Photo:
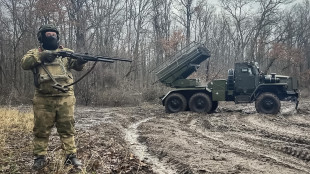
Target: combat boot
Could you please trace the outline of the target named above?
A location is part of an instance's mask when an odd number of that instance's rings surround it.
[[[46,162],[45,157],[44,155],[38,155],[40,156],[35,156],[34,163],[32,167],[34,170],[38,170],[42,169],[45,165]]]
[[[80,160],[78,160],[75,154],[71,154],[67,155],[67,156],[64,164],[67,165],[73,165],[75,167],[81,167],[82,166],[82,162],[81,164]]]

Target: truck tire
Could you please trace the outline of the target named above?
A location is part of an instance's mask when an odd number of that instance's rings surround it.
[[[207,113],[212,113],[217,109],[218,105],[218,101],[212,101],[212,106],[211,110]]]
[[[267,92],[265,93],[263,93],[256,99],[255,104],[256,109],[258,113],[271,114],[275,114],[279,113],[281,105],[279,98],[275,95],[271,93]]]
[[[189,107],[191,111],[198,112],[203,113],[201,112],[206,112],[206,113],[210,112],[210,111],[212,107],[212,102],[210,98],[207,94],[203,93],[196,93],[190,98],[189,103]]]
[[[182,94],[176,93],[171,93],[173,94],[169,94],[165,101],[165,109],[167,113],[174,113],[178,112],[185,111],[187,107],[187,103],[186,99]]]

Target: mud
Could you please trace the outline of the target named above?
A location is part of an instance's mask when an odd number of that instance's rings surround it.
[[[104,108],[76,106],[76,122],[78,153],[86,167],[86,173],[130,173],[187,174],[193,173],[198,174],[225,174],[229,173],[252,174],[270,173],[283,174],[310,173],[310,100],[300,100],[299,109],[295,110],[295,103],[282,102],[281,114],[273,115],[257,114],[253,104],[220,103],[216,112],[211,114],[187,112],[168,114],[164,112],[164,107],[158,104],[145,104],[135,107]],[[51,136],[50,152],[57,151],[59,142],[55,130]],[[51,157],[51,161],[56,160]]]
[[[294,103],[283,102],[281,112],[277,115],[266,115],[256,113],[254,106],[251,104],[236,105],[232,103],[221,103],[215,113],[209,114],[202,114],[189,112],[185,112],[170,114],[165,114],[163,106],[147,104],[138,107],[120,108],[93,109],[77,107],[77,129],[86,130],[90,128],[98,126],[102,123],[112,125],[119,131],[120,139],[124,141],[130,152],[134,154],[139,160],[148,164],[154,173],[164,174],[177,173],[262,173],[285,173],[289,174],[302,173],[310,173],[310,118],[309,101],[302,100],[296,112]]]

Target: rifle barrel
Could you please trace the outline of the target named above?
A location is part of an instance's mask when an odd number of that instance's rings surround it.
[[[105,59],[100,57],[97,57],[95,61],[101,61],[105,62],[114,63],[114,60]]]
[[[86,54],[75,53],[67,51],[60,51],[55,54],[59,55],[57,56],[70,57],[74,59],[83,58],[84,60],[91,61],[100,61],[112,63],[115,61],[120,61],[131,62],[133,61],[128,59],[115,57],[101,56],[94,56]]]
[[[119,61],[132,62],[132,60],[123,58],[114,57],[102,56],[98,56],[98,58],[101,58],[109,60]]]

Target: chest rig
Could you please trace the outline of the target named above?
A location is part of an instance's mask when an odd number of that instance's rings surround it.
[[[73,82],[73,78],[72,74],[68,69],[68,59],[60,57],[58,57],[53,61],[54,62],[41,64],[35,68],[35,73],[34,71],[35,77],[35,86],[43,93],[56,93],[59,91],[66,93],[69,89],[68,86]]]

